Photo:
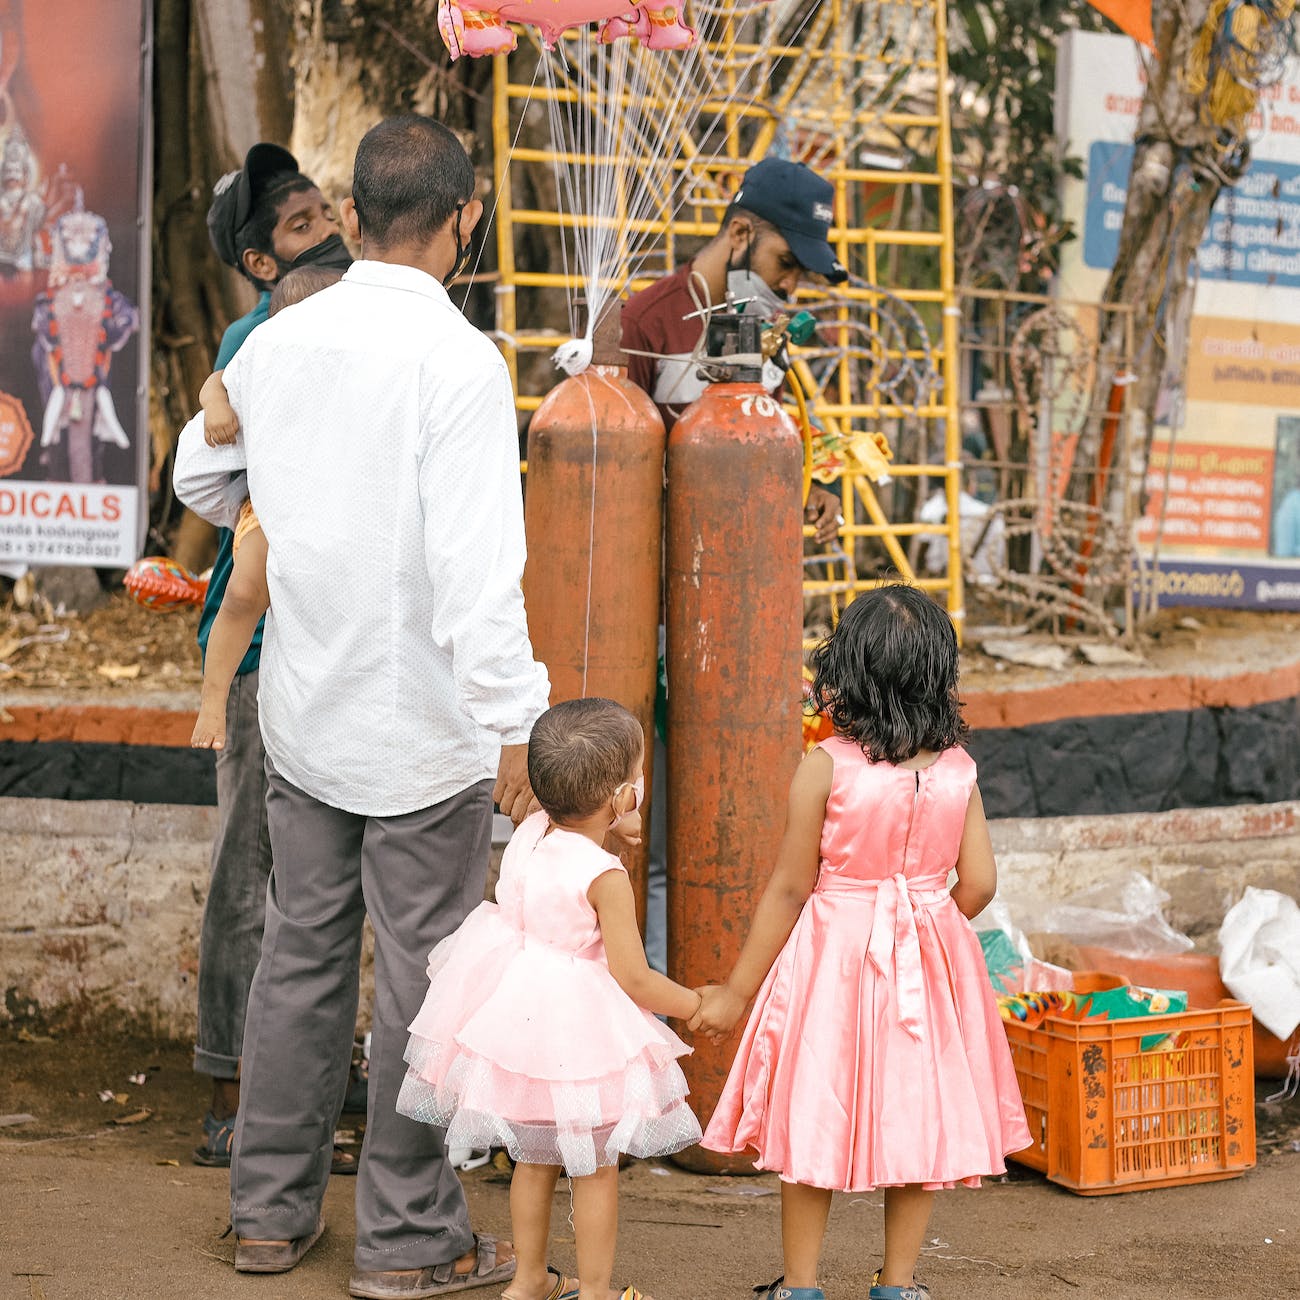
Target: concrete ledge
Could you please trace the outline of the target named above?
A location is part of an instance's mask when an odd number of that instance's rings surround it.
[[[1015,899],[1059,898],[1122,878],[1131,870],[1144,873],[1171,896],[1167,916],[1172,925],[1190,935],[1204,951],[1217,951],[1217,932],[1223,916],[1249,885],[1300,897],[1300,801],[1281,803],[1115,816],[1006,819],[990,823],[999,871],[999,895],[1014,906]]]
[[[0,1021],[28,1021],[72,1030],[123,1017],[152,1032],[179,1037],[192,1035],[199,930],[216,809],[168,805],[38,799],[0,799],[0,896],[6,900],[0,938]]]
[[[1078,718],[1189,711],[1200,709],[1246,709],[1300,695],[1300,660],[1263,671],[1197,675],[1179,674],[1171,675],[1143,674],[1119,677],[1080,679],[1053,685],[994,690],[980,689],[963,692],[966,718],[973,729],[1020,727]]]
[[[129,1022],[161,1035],[188,1041],[194,1034],[198,940],[216,810],[172,805],[0,798],[0,1021],[73,1031],[82,1026]],[[1119,880],[1133,868],[1150,875],[1173,896],[1169,919],[1210,949],[1223,914],[1249,884],[1300,895],[1300,801],[1144,815],[1001,820],[991,823],[1004,897],[1064,897],[1082,888]],[[363,976],[363,1007],[369,1003],[369,944]],[[493,840],[505,830],[498,818]]]
[[[106,704],[102,705],[17,705],[6,708],[7,720],[0,728],[0,738],[8,742],[41,741],[63,741],[188,747],[197,713],[193,708],[162,708]]]
[[[1289,641],[1271,647],[1273,663],[1264,670],[1241,672],[1222,662],[1196,674],[1139,669],[1121,676],[1099,676],[1096,668],[1065,681],[970,689],[963,695],[986,808],[991,817],[1052,817],[1114,813],[1158,813],[1169,809],[1269,803],[1300,798],[1300,656]],[[213,755],[187,747],[193,721],[194,692],[178,691],[173,695],[95,697],[75,703],[21,695],[0,708],[0,796],[210,805],[216,798]]]
[[[199,932],[208,883],[211,845],[217,822],[215,807],[0,797],[0,983],[0,1022],[70,1030],[124,1021],[150,1033],[190,1041],[195,1033]],[[363,1018],[372,988],[372,940],[368,932],[363,950]],[[494,868],[510,832],[509,819],[496,814],[493,826]]]

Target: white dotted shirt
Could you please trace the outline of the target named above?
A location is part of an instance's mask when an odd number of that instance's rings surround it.
[[[525,551],[516,421],[508,371],[494,344],[468,323],[436,280],[415,268],[362,260],[339,283],[282,312],[252,333],[223,375],[242,429],[235,445],[208,448],[199,415],[181,432],[174,479],[179,499],[211,521],[228,527],[247,491],[267,538],[270,605],[261,659],[259,706],[265,748],[280,775],[322,803],[369,816],[393,816],[430,806],[495,773],[501,743],[523,743],[549,700],[547,670],[533,659],[520,587]]]

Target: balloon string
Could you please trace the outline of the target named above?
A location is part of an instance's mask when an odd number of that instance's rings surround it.
[[[494,185],[493,201],[484,228],[484,237],[479,240],[477,249],[460,305],[460,311],[464,314],[487,243],[487,234],[491,230],[499,204],[502,186]],[[524,115],[521,111],[519,122],[515,131],[502,171],[508,170],[518,144],[524,121]],[[536,88],[539,67],[534,69],[534,77],[529,89],[529,97]]]
[[[596,511],[598,454],[598,435],[596,411],[591,389],[593,378],[587,377],[581,380],[588,403],[591,434],[591,479],[586,596],[582,666],[582,697],[587,696],[592,601],[594,578],[594,546]]]

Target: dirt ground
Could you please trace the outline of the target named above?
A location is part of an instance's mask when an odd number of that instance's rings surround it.
[[[144,697],[164,692],[196,702],[202,672],[195,637],[199,611],[192,606],[159,613],[139,606],[121,590],[88,616],[60,615],[38,601],[20,605],[12,592],[0,599],[0,704],[11,695],[30,703],[45,696],[63,703],[145,702]],[[1006,639],[1006,630],[991,624],[969,626],[962,661],[962,687],[969,690],[1023,686],[1142,673],[1215,673],[1263,670],[1295,659],[1300,615],[1271,612],[1204,609],[1162,611],[1132,647],[1136,663],[1093,665],[1084,661],[1075,641],[1064,640],[1073,657],[1063,669],[1033,668],[992,657],[979,648],[987,638]],[[1032,637],[1040,645],[1049,638]]]
[[[121,1036],[98,1042],[0,1037],[0,1300],[169,1300],[176,1296],[292,1300],[345,1295],[351,1256],[353,1179],[333,1178],[326,1200],[327,1234],[297,1270],[282,1277],[241,1277],[230,1268],[226,1173],[190,1163],[207,1097],[207,1081],[191,1072],[188,1047]],[[958,1191],[939,1196],[920,1275],[940,1300],[1027,1296],[1040,1300],[1221,1300],[1231,1297],[1300,1297],[1300,1100],[1258,1106],[1259,1167],[1236,1180],[1101,1198],[1078,1198],[1020,1167],[978,1192]],[[661,1162],[640,1162],[624,1172],[619,1276],[664,1300],[738,1300],[779,1273],[779,1198],[773,1177],[742,1179],[690,1175]],[[151,613],[120,592],[84,619],[0,601],[0,722],[7,702],[196,704],[200,671],[194,639],[197,610]],[[1256,671],[1294,659],[1300,616],[1197,610],[1164,612],[1137,645],[1140,664],[1101,668],[1077,660],[1061,671],[1019,666],[982,654],[973,635],[962,659],[966,690],[1145,672]],[[862,1300],[882,1246],[879,1195],[837,1197],[827,1243],[823,1280],[829,1300]],[[464,1175],[475,1226],[508,1234],[508,1174],[488,1167]],[[572,1271],[574,1259],[566,1193],[557,1194],[554,1262]]]
[[[237,1276],[230,1267],[226,1172],[192,1165],[207,1081],[191,1072],[187,1046],[136,1039],[0,1038],[0,1117],[27,1113],[32,1121],[0,1127],[0,1300],[158,1300],[197,1297],[297,1300],[345,1296],[351,1257],[353,1179],[335,1177],[326,1196],[327,1235],[293,1273],[276,1277]],[[1008,1179],[939,1195],[920,1274],[939,1300],[1027,1297],[1042,1300],[1215,1300],[1300,1296],[1300,1100],[1259,1106],[1259,1165],[1240,1179],[1174,1189],[1081,1199],[1014,1165]],[[665,1300],[738,1300],[779,1272],[779,1200],[774,1179],[692,1176],[661,1162],[640,1162],[623,1172],[618,1276]],[[879,1194],[836,1198],[823,1269],[827,1300],[862,1300],[882,1246]],[[508,1175],[490,1167],[464,1175],[475,1226],[508,1235]],[[572,1271],[574,1259],[566,1191],[556,1200],[554,1260]]]

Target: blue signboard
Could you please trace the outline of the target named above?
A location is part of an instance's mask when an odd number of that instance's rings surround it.
[[[1224,190],[1215,206],[1206,235],[1198,251],[1199,272],[1203,279],[1300,288],[1300,166],[1257,159],[1236,187]],[[1128,144],[1094,142],[1089,150],[1084,238],[1084,261],[1091,269],[1110,270],[1116,258],[1134,148]]]
[[[1202,561],[1161,557],[1159,572],[1155,575],[1160,605],[1166,607],[1186,605],[1250,607],[1283,611],[1300,610],[1300,570],[1275,565],[1226,561]]]

